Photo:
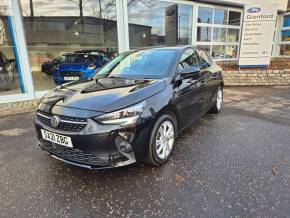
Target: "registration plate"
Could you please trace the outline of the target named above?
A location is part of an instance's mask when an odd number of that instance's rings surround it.
[[[41,129],[41,131],[43,139],[44,139],[51,142],[64,146],[68,147],[73,148],[72,141],[71,142],[71,137],[61,135]]]
[[[78,77],[64,77],[64,80],[68,81],[72,81],[77,80],[80,78]]]

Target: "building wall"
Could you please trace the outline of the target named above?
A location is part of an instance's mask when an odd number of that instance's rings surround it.
[[[265,86],[272,85],[270,86],[277,85],[290,85],[290,69],[277,70],[265,69],[254,69],[248,70],[250,69],[246,70],[227,70],[223,71],[224,79],[225,86]]]
[[[267,68],[255,68],[241,69],[237,66],[237,62],[219,62],[218,64],[222,67],[223,71],[224,79],[226,86],[246,86],[279,85],[290,85],[290,63],[289,58],[272,58],[271,65]]]
[[[10,101],[29,100],[39,97],[55,86],[52,75],[40,72],[41,65],[46,61],[54,58],[64,53],[84,49],[102,49],[110,53],[131,49],[152,46],[165,46],[169,38],[174,39],[175,44],[190,44],[207,49],[212,56],[217,60],[221,59],[226,60],[237,61],[240,47],[242,21],[244,5],[256,2],[279,3],[279,14],[286,10],[288,0],[256,0],[145,0],[136,0],[129,4],[126,0],[117,0],[108,5],[108,0],[86,0],[83,15],[80,14],[80,8],[70,1],[62,1],[62,6],[55,4],[58,0],[42,0],[42,4],[38,4],[34,0],[34,14],[30,12],[29,1],[23,0],[5,0],[4,4],[8,2],[8,11],[6,5],[0,5],[0,51],[4,52],[9,59],[14,59],[13,72],[14,81],[11,87],[0,90],[0,102]],[[226,85],[255,85],[288,84],[288,73],[289,65],[284,69],[241,70],[228,68],[224,69]],[[167,12],[174,5],[178,19],[178,26],[174,23],[169,29],[174,29],[179,32],[173,36],[168,29],[169,19],[171,19]],[[282,42],[280,36],[287,26],[277,30],[274,54],[280,55],[280,45],[288,42],[288,38]],[[103,15],[98,11],[100,5]],[[280,14],[281,21],[278,25],[284,22]],[[198,9],[205,8],[203,12]],[[234,12],[239,16],[233,16]]]
[[[233,0],[208,0],[205,2],[216,3],[227,4],[234,5],[243,6],[247,4],[264,3],[277,3],[278,5],[279,10],[284,11],[287,9],[288,1],[289,0],[270,0],[272,1],[266,0]]]

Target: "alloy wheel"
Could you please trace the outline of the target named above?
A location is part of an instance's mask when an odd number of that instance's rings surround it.
[[[217,102],[216,100],[217,104],[217,109],[220,110],[221,110],[223,102],[223,92],[221,88],[219,88],[217,95]]]
[[[156,140],[156,152],[158,157],[163,160],[167,158],[170,154],[172,150],[174,143],[175,135],[175,131],[174,126],[172,122],[168,120],[165,120],[160,126],[157,133]]]

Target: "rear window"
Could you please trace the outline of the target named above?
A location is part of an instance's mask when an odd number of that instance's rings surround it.
[[[200,68],[203,69],[210,67],[212,65],[212,61],[208,54],[203,50],[199,49],[198,48],[197,53],[198,54],[200,61]]]
[[[91,62],[95,62],[101,59],[103,57],[99,55],[83,54],[72,54],[70,55],[65,55],[60,58],[60,61],[64,63],[76,63]]]

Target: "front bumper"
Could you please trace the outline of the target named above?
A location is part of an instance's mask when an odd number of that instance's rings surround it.
[[[142,124],[128,129],[120,128],[120,126],[106,125],[101,125],[90,119],[88,119],[88,123],[82,131],[78,132],[72,132],[57,130],[45,125],[36,118],[35,119],[35,125],[37,133],[39,147],[50,154],[55,158],[64,162],[74,165],[91,169],[102,169],[119,167],[132,164],[138,161],[142,161],[145,156],[150,133],[150,126],[148,122]],[[71,137],[73,148],[65,147],[42,139],[41,128],[51,132]]]
[[[8,72],[1,72],[0,75],[0,90],[4,90],[9,89],[12,83],[13,80],[14,79],[10,77]]]
[[[47,141],[42,140],[38,142],[38,146],[50,154],[54,158],[73,165],[85,168],[92,169],[102,169],[119,167],[129,165],[135,163],[136,161],[134,153],[131,158],[127,158],[119,153],[118,152],[112,153],[102,153],[104,154],[96,153],[91,153],[87,152],[77,149],[71,148],[67,148],[63,146],[52,143]]]
[[[94,70],[70,70],[71,73],[75,72],[76,76],[80,77],[79,78],[79,79],[83,79],[90,78],[94,76],[96,72],[96,69],[92,69]],[[60,85],[68,82],[72,82],[72,80],[65,80],[65,79],[62,75],[61,77],[61,73],[66,71],[68,70],[58,70],[53,73],[53,77],[56,84],[56,85]],[[80,76],[77,74],[81,72],[83,74]],[[75,75],[70,75],[73,76]]]

